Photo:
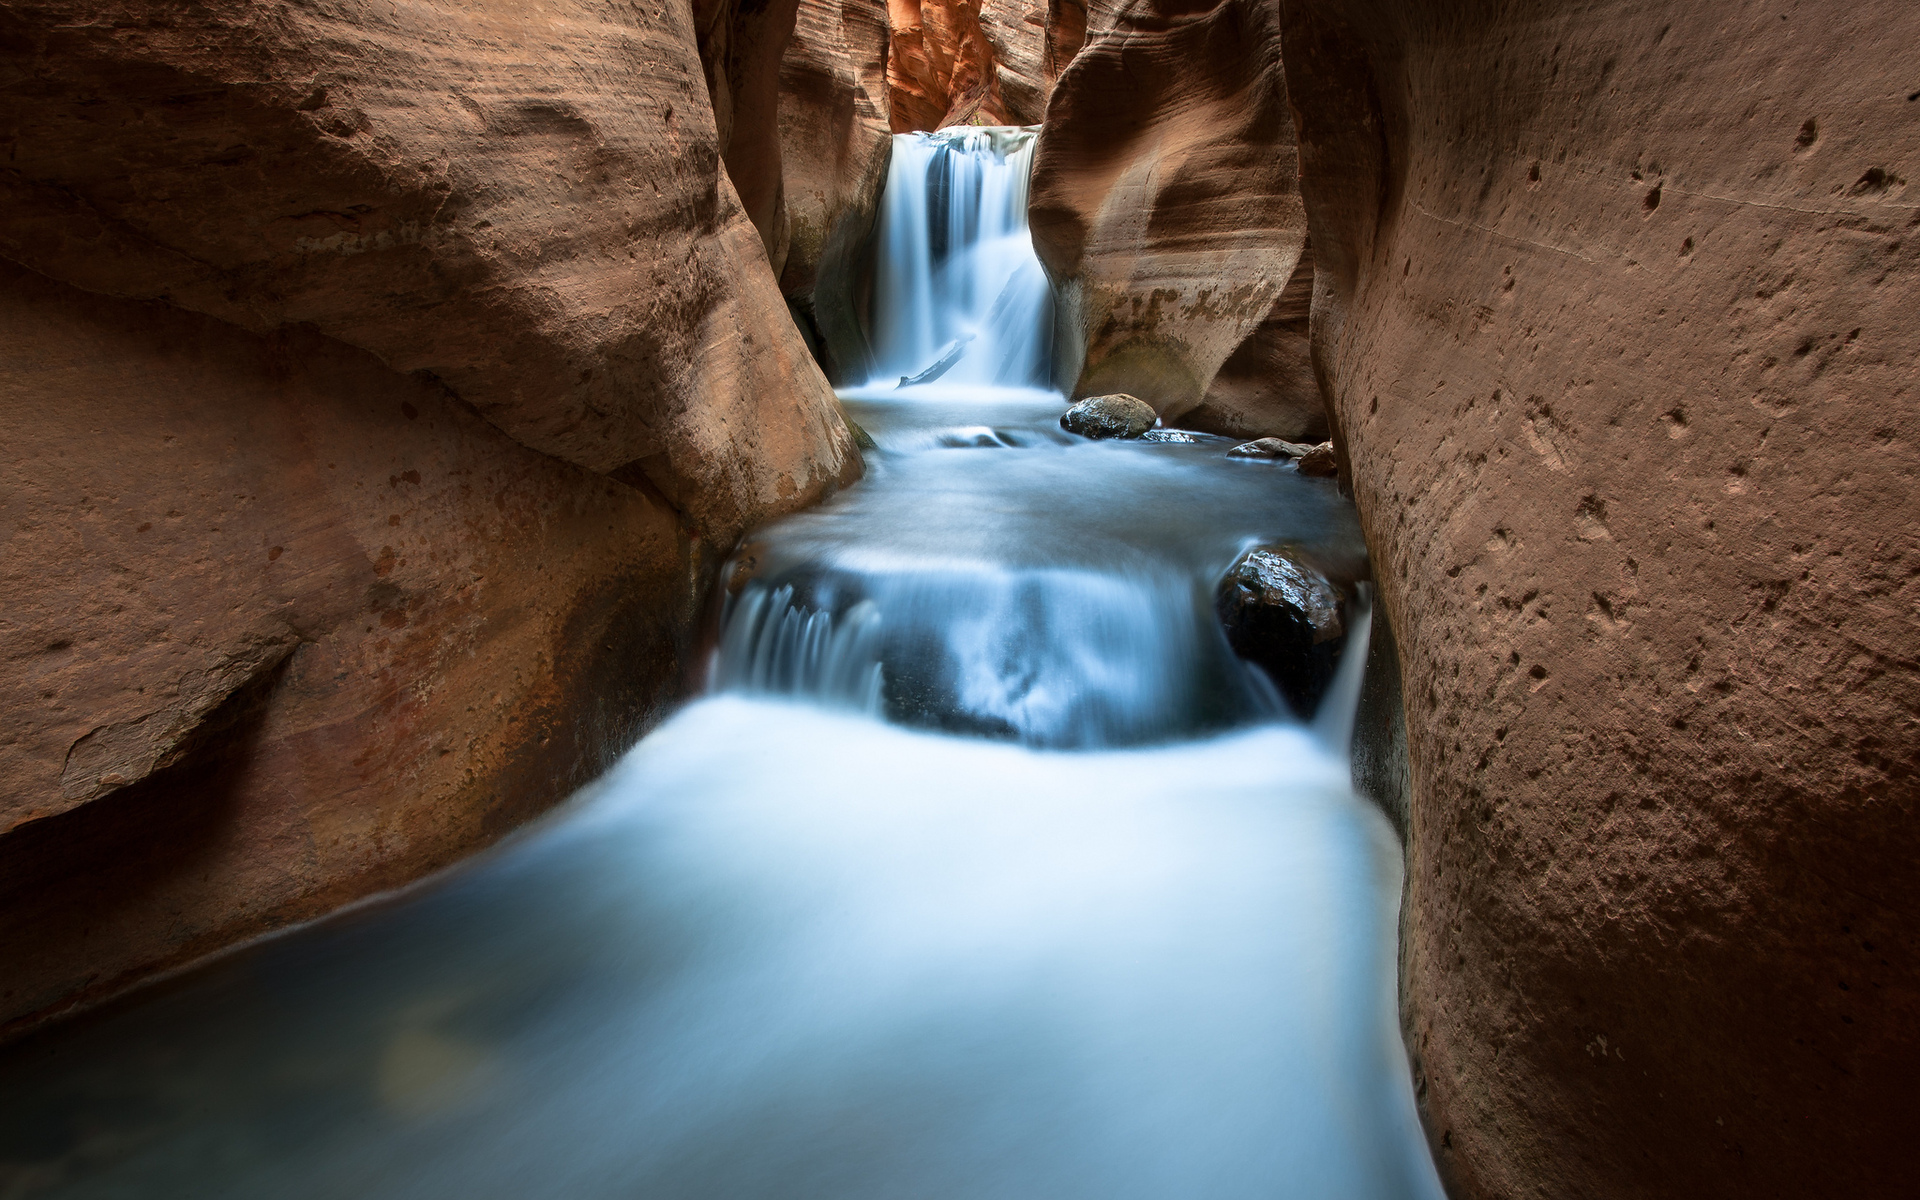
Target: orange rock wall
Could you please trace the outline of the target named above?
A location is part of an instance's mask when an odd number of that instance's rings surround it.
[[[1920,191],[1919,9],[1909,5],[1610,0],[1580,5],[1443,0],[1285,0],[1284,48],[1317,266],[1313,344],[1403,663],[1413,793],[1404,975],[1406,1017],[1431,1138],[1458,1197],[1891,1196],[1911,1188],[1905,1098],[1920,1062],[1920,982],[1911,933],[1920,926],[1920,539],[1912,518],[1920,455]]]

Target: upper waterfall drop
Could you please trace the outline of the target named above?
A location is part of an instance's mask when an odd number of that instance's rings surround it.
[[[954,127],[930,133],[895,134],[879,227],[880,254],[875,283],[874,318],[876,373],[869,386],[901,386],[934,381],[1005,387],[1044,387],[1049,384],[1052,329],[1052,288],[1033,250],[1027,220],[1028,191],[1037,127]]]

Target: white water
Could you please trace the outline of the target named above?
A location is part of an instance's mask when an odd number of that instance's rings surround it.
[[[1233,657],[1210,611],[1212,588],[1245,545],[1284,539],[1339,573],[1360,567],[1357,522],[1332,486],[1272,463],[1227,459],[1218,438],[1181,445],[1087,443],[1058,431],[1059,396],[946,381],[848,394],[848,409],[881,443],[862,486],[758,534],[759,571],[729,599],[709,695],[662,725],[563,810],[502,848],[405,897],[327,921],[202,970],[132,1005],[0,1051],[0,1196],[313,1200],[1186,1200],[1429,1200],[1440,1195],[1418,1128],[1395,1018],[1394,949],[1400,853],[1382,816],[1350,790],[1344,752],[1361,660],[1350,654],[1314,728],[1290,720],[1264,679]]]
[[[916,377],[957,351],[959,358],[938,376],[945,383],[1022,387],[1047,383],[1052,303],[1048,282],[1032,247],[1026,221],[1027,189],[1037,130],[996,127],[894,135],[892,162],[882,204],[873,312],[876,373],[872,385],[897,386],[901,380]]]

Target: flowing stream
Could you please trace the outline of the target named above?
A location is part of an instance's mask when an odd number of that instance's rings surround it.
[[[1356,517],[1331,484],[1269,462],[1227,459],[1222,439],[1095,444],[1062,433],[1046,374],[1048,295],[1023,227],[1030,130],[901,135],[884,208],[876,380],[842,399],[878,444],[863,484],[750,540],[727,573],[710,693],[671,717],[565,807],[504,845],[421,887],[276,938],[0,1052],[0,1197],[752,1200],[1191,1200],[1438,1197],[1396,1028],[1394,954],[1401,856],[1385,819],[1351,790],[1344,748],[1363,656],[1351,647],[1314,721],[1296,720],[1267,678],[1231,653],[1212,608],[1221,575],[1248,546],[1284,541],[1337,576],[1364,567]]]

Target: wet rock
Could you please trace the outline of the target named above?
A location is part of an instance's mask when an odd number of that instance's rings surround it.
[[[1270,437],[1236,445],[1226,453],[1231,457],[1266,459],[1300,459],[1312,452],[1314,447]]]
[[[1192,434],[1179,430],[1151,429],[1142,435],[1140,440],[1148,442],[1168,444],[1194,444],[1201,440]]]
[[[1338,462],[1331,441],[1314,446],[1298,459],[1297,468],[1301,474],[1320,477],[1336,477],[1339,471]]]
[[[1324,575],[1280,549],[1260,549],[1243,556],[1225,576],[1216,599],[1216,610],[1235,653],[1261,667],[1298,715],[1312,715],[1330,684],[1346,634],[1342,594]]]
[[[1138,438],[1151,429],[1156,421],[1156,414],[1151,406],[1131,395],[1113,394],[1086,398],[1073,405],[1061,418],[1060,425],[1069,432],[1093,439]]]

